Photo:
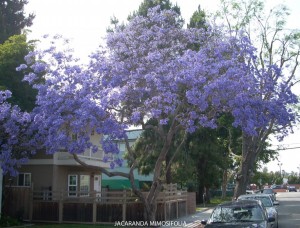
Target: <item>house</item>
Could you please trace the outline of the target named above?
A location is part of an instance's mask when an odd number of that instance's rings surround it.
[[[101,191],[101,173],[93,168],[83,167],[75,161],[72,155],[65,151],[59,151],[54,154],[48,155],[43,152],[39,152],[18,170],[19,172],[18,177],[8,180],[6,179],[6,185],[24,187],[30,187],[35,191],[39,191],[44,192],[45,198],[49,191],[57,192],[60,191],[66,192],[68,197],[75,197],[80,190],[80,196],[83,196],[87,194],[91,191]],[[108,168],[110,164],[103,162],[103,152],[100,148],[95,154],[91,150],[87,150],[82,154],[77,156],[88,165],[97,166]],[[99,135],[91,135],[91,140],[94,144],[99,143]]]
[[[79,158],[92,167],[84,167],[75,161],[72,155],[65,151],[59,151],[52,155],[48,155],[43,152],[38,153],[19,169],[18,177],[10,180],[10,184],[6,179],[6,185],[25,187],[30,187],[35,191],[42,191],[46,198],[48,191],[59,192],[65,192],[68,197],[85,196],[91,191],[100,192],[102,188],[108,188],[112,190],[120,190],[130,188],[129,180],[123,177],[109,177],[101,173],[93,167],[102,167],[110,169],[109,163],[102,162],[104,153],[99,143],[99,135],[93,134],[90,139],[95,145],[99,144],[99,148],[98,152],[94,153],[90,150],[86,150],[85,153],[78,155]],[[152,180],[152,175],[147,176],[138,174],[137,170],[134,170],[137,186],[139,186]],[[143,130],[129,130],[127,134],[129,140],[129,144],[132,145],[141,134]],[[125,152],[125,141],[118,141],[117,143],[120,150],[120,156],[123,156]],[[124,167],[116,167],[113,171],[119,171],[128,173],[129,169],[125,160],[123,166]]]
[[[111,190],[117,190],[130,189],[131,187],[129,180],[124,177],[114,176],[116,177],[109,177],[103,173],[102,178],[102,186],[110,189]],[[138,170],[134,170],[135,183],[138,188],[144,188],[145,186],[150,184],[153,178],[153,174],[147,175],[142,175],[138,173]],[[129,145],[132,146],[138,138],[141,135],[142,131],[141,129],[133,129],[127,131],[128,141],[129,141]],[[125,160],[122,167],[116,167],[113,169],[108,169],[111,171],[116,171],[125,173],[129,173],[129,168],[127,164],[126,160]],[[120,157],[124,157],[126,150],[125,141],[118,141],[117,144],[120,151]]]
[[[20,168],[18,177],[10,179],[6,178],[5,183],[6,186],[4,196],[4,214],[30,221],[43,221],[63,223],[63,222],[74,223],[113,223],[117,221],[142,221],[143,217],[143,205],[131,191],[126,191],[130,187],[128,179],[117,177],[108,177],[101,173],[95,168],[90,168],[100,166],[109,169],[109,163],[103,163],[103,152],[100,148],[96,154],[89,150],[78,156],[82,161],[92,166],[90,167],[85,167],[76,162],[72,155],[65,151],[59,151],[52,155],[48,155],[42,152],[38,153],[26,164]],[[189,200],[188,192],[178,192],[176,187],[176,191],[162,192],[160,196],[157,200],[158,205],[157,218],[158,221],[168,220],[178,217],[183,216],[187,214],[190,202],[195,202],[195,200]],[[146,176],[140,175],[135,171],[136,182],[141,188],[143,183],[152,181],[152,175]],[[132,145],[141,134],[142,130],[130,130],[128,133],[129,144]],[[121,152],[120,157],[125,153],[125,141],[117,142]],[[117,168],[113,171],[119,171],[128,172],[129,169],[124,161],[124,167]],[[96,144],[99,140],[99,135],[92,135],[92,141]],[[107,185],[110,190],[123,190],[121,191],[104,191],[103,186],[107,189]]]

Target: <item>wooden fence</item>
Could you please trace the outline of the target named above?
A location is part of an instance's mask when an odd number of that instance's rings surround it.
[[[142,204],[136,196],[130,191],[126,190],[122,191],[82,192],[77,192],[33,191],[29,188],[11,187],[7,187],[5,193],[4,210],[5,214],[25,220],[40,222],[71,223],[113,223],[119,221],[143,221],[143,213],[144,209]],[[175,219],[187,214],[187,191],[178,191],[174,188],[172,189],[166,189],[160,193],[157,202],[157,208],[156,221],[165,221]]]

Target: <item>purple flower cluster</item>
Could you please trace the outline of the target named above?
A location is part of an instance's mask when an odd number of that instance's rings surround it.
[[[0,91],[0,168],[2,168],[4,174],[8,173],[14,176],[17,174],[17,167],[26,162],[29,155],[36,153],[35,152],[35,148],[31,146],[30,140],[32,136],[28,130],[29,126],[31,122],[31,118],[30,114],[21,111],[18,106],[12,106],[6,101],[11,95],[11,91]]]

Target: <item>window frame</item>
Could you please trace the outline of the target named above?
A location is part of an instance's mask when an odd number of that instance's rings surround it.
[[[27,173],[23,172],[25,173],[19,173],[17,179],[17,186],[20,187],[31,187],[31,181],[32,183],[31,178],[31,173]],[[20,182],[20,178],[22,174],[23,176],[23,183],[21,186]],[[27,183],[26,178],[27,177],[29,177],[29,184],[25,184]]]
[[[69,174],[68,177],[68,197],[77,197],[78,185],[78,175],[76,174]],[[76,183],[74,184],[70,183],[71,181],[71,177],[75,177],[75,181]],[[70,190],[71,187],[75,187],[75,190]]]

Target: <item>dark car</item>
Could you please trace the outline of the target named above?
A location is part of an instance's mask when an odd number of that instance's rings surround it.
[[[270,188],[265,188],[267,189],[263,189],[262,193],[265,194],[270,194],[274,202],[276,199],[276,194],[277,194],[274,190]]]
[[[279,202],[277,201],[273,201],[270,194],[246,194],[238,197],[238,200],[250,200],[248,199],[256,200],[260,200],[262,204],[265,208],[268,214],[268,217],[274,217],[275,219],[275,220],[272,224],[272,228],[278,227],[278,214],[277,207],[279,204]]]
[[[216,207],[213,211],[209,219],[207,220],[202,220],[201,223],[203,225],[207,228],[212,227],[234,227],[238,228],[247,227],[253,227],[270,228],[272,223],[275,219],[271,217],[268,219],[267,213],[261,202],[256,200],[244,200],[240,201],[235,201],[221,204]]]
[[[297,190],[295,186],[288,186],[288,191],[291,192],[297,192]]]
[[[284,188],[280,185],[275,185],[275,184],[270,187],[273,189],[281,189]]]

